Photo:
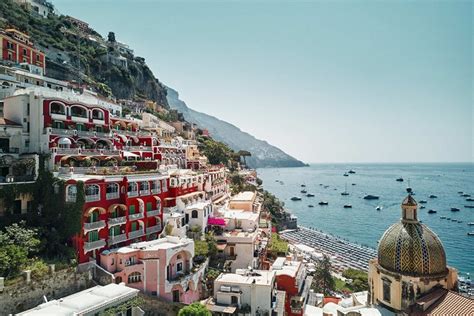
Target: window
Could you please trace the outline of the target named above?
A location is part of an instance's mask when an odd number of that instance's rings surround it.
[[[106,192],[109,193],[118,193],[119,191],[119,185],[116,183],[108,183],[106,188]]]
[[[134,283],[141,282],[141,274],[138,272],[135,272],[131,273],[128,277],[128,283]]]
[[[141,193],[145,193],[149,191],[149,183],[147,182],[140,182],[140,191]]]
[[[153,193],[159,193],[161,192],[161,188],[160,181],[152,181],[151,184],[151,189]]]
[[[71,115],[77,117],[87,118],[87,111],[83,107],[77,106],[72,106],[71,109]]]
[[[194,218],[198,218],[198,211],[197,210],[193,210],[192,212],[192,216],[190,217]]]
[[[383,300],[390,303],[391,301],[391,291],[390,287],[391,285],[391,281],[387,279],[383,279]]]
[[[151,202],[147,202],[146,205],[146,210],[147,212],[152,211],[152,203]]]
[[[97,185],[87,185],[86,188],[86,194],[87,196],[98,195],[100,191],[99,186]]]
[[[70,185],[67,187],[66,194],[66,200],[69,202],[75,202],[76,200],[77,193],[77,189],[76,185]]]
[[[88,241],[91,242],[99,240],[99,237],[98,230],[94,230],[96,231],[90,231],[88,234]]]
[[[133,182],[129,182],[131,183],[128,183],[128,188],[127,190],[129,195],[136,195],[138,191],[138,188],[137,183]]]
[[[63,104],[56,102],[52,102],[50,106],[50,112],[53,114],[60,114],[65,115],[65,108]]]
[[[163,180],[162,185],[162,190],[163,192],[167,192],[168,191],[167,184],[166,180]]]
[[[183,269],[183,264],[184,263],[181,262],[177,263],[177,269],[176,267],[177,271],[177,272],[181,272]]]
[[[238,297],[236,296],[231,296],[231,304],[233,305],[237,305],[238,303]]]
[[[135,214],[136,210],[135,205],[130,205],[129,208],[129,214]]]
[[[93,119],[99,120],[103,120],[104,119],[104,115],[103,111],[96,109],[95,108],[92,112],[92,115]]]

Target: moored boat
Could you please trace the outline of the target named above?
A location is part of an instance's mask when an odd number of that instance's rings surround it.
[[[464,205],[465,208],[474,208],[474,205]]]
[[[308,192],[306,190],[302,190],[299,192],[306,194]]]
[[[432,214],[437,213],[437,211],[430,209],[428,212],[428,214]]]
[[[348,173],[344,173],[344,174],[342,175],[346,177],[350,175]]]
[[[421,204],[420,209],[424,209],[425,207],[426,206],[422,205]]]
[[[429,195],[429,199],[430,198],[432,199],[437,198],[437,196],[433,194]]]
[[[473,202],[474,200],[474,198],[467,198],[466,201],[471,202]]]
[[[398,182],[402,182],[405,180],[401,177],[400,177],[395,180]]]
[[[384,208],[381,206],[377,206],[376,209],[378,211],[382,210]]]
[[[471,197],[471,195],[466,193],[465,193],[460,196],[464,197]]]
[[[425,200],[421,200],[417,203],[425,204],[428,202]]]
[[[328,202],[326,201],[321,201],[317,204],[322,205],[328,205]]]
[[[311,204],[307,206],[310,208],[313,208],[315,206]]]
[[[308,197],[313,197],[316,195],[309,193],[305,195]]]
[[[370,200],[378,200],[379,198],[379,196],[373,195],[369,195],[371,194],[364,196],[363,199]]]
[[[452,212],[456,212],[460,211],[460,209],[455,207],[453,207],[450,209]]]
[[[351,170],[348,171],[349,174],[355,174],[356,172],[355,171],[351,169]]]
[[[299,197],[295,196],[290,199],[293,201],[301,201],[302,200],[301,197]]]
[[[350,204],[346,204],[342,207],[347,208],[352,208],[352,205]]]
[[[474,236],[474,232],[468,232],[467,235],[470,236]]]

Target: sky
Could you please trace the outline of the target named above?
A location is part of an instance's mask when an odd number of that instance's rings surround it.
[[[472,1],[357,1],[263,1],[133,0],[52,0],[60,13],[73,16],[83,20],[106,38],[108,31],[114,31],[117,40],[129,44],[138,56],[143,56],[159,80],[178,91],[181,97],[191,108],[220,118],[306,162],[474,162],[472,32]]]

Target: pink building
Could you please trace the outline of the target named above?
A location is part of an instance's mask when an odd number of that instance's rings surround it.
[[[135,243],[125,247],[103,251],[100,258],[100,263],[103,268],[114,274],[117,283],[124,282],[127,286],[138,289],[146,293],[160,297],[168,301],[178,302],[189,304],[200,299],[202,288],[202,282],[207,266],[207,262],[197,266],[193,265],[194,249],[194,243],[192,239],[167,236],[167,237],[151,241]]]

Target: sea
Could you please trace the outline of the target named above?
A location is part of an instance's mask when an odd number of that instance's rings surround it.
[[[263,181],[263,187],[284,202],[287,209],[298,218],[298,225],[310,227],[329,233],[359,244],[375,248],[384,231],[392,224],[400,220],[401,214],[401,203],[407,194],[406,188],[410,186],[417,201],[426,200],[425,209],[418,209],[418,218],[439,236],[444,246],[447,256],[448,265],[455,267],[462,274],[474,275],[474,236],[469,236],[467,232],[474,232],[474,227],[467,224],[474,221],[474,208],[465,208],[465,205],[474,205],[474,202],[469,202],[459,192],[470,194],[474,199],[474,163],[428,164],[410,164],[312,164],[308,167],[296,168],[265,168],[256,170]],[[366,200],[362,198],[368,194],[379,196],[379,200]],[[315,197],[308,197],[299,191],[304,190],[315,195]],[[302,201],[291,201],[294,196],[302,197]],[[328,201],[328,206],[317,205],[321,201]],[[356,173],[344,176],[350,169]],[[461,209],[457,212],[450,211],[452,207]],[[351,204],[353,208],[344,208],[344,204]],[[435,214],[428,214],[429,209],[436,210]],[[340,195],[347,189],[349,196]],[[399,177],[404,178],[403,182],[395,181]],[[435,194],[438,198],[428,198]],[[451,219],[442,219],[441,215]],[[314,205],[313,209],[307,205]],[[380,205],[380,210],[375,209]]]

